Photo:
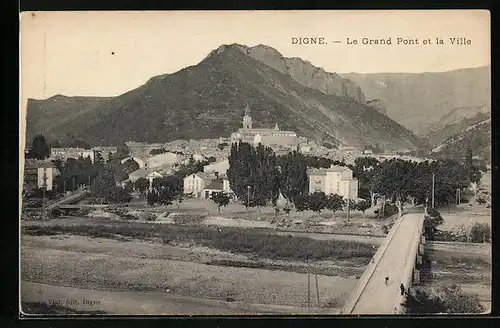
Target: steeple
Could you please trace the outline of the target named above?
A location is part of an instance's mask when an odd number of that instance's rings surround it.
[[[243,118],[243,129],[252,129],[252,119],[250,115],[250,109],[247,103],[245,110],[245,115]]]

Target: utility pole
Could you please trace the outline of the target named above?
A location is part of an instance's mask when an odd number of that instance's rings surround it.
[[[435,175],[433,172],[432,177],[432,208],[434,208],[435,202]]]
[[[347,207],[347,220],[349,223],[350,219],[350,191],[351,183],[349,180],[348,184]]]
[[[307,262],[308,276],[308,307],[309,315],[311,312],[311,301],[310,284],[310,272],[309,261],[307,257],[306,262]]]
[[[249,203],[250,195],[250,191],[251,187],[249,184],[247,187],[247,202],[246,204],[247,210],[248,212]]]
[[[317,301],[317,305],[319,309],[320,306],[320,300],[319,291],[318,276],[316,272],[315,274],[316,289]]]

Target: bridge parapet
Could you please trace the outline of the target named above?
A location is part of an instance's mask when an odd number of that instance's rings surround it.
[[[368,282],[372,276],[376,268],[392,239],[402,221],[403,216],[398,218],[394,224],[384,240],[380,245],[367,267],[359,279],[354,290],[350,294],[343,307],[340,314],[351,314],[357,302]]]
[[[372,260],[359,280],[355,288],[342,308],[341,314],[384,314],[401,313],[403,309],[401,304],[405,296],[400,294],[399,289],[400,282],[407,289],[413,283],[416,265],[419,260],[422,237],[424,216],[420,214],[412,213],[398,218],[389,233],[380,246]],[[390,282],[384,284],[384,277],[390,276]]]

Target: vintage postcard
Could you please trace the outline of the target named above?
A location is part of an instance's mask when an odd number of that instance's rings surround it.
[[[320,315],[489,313],[491,305],[491,135],[490,14],[487,10],[391,11],[322,11],[23,12],[20,17],[20,99],[20,312],[23,316],[79,314],[112,315]]]

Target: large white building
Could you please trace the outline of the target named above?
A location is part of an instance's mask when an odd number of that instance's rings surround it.
[[[53,159],[67,160],[69,158],[73,158],[77,159],[81,157],[85,158],[90,157],[91,161],[94,162],[94,151],[90,149],[78,148],[51,148],[51,156],[49,156]]]
[[[293,131],[285,131],[280,129],[277,123],[273,129],[265,128],[253,128],[253,125],[249,107],[247,105],[242,123],[243,127],[231,134],[231,142],[233,143],[241,141],[256,145],[259,143],[266,146],[297,146],[297,134]]]
[[[358,180],[353,177],[353,171],[347,167],[341,166],[332,166],[330,168],[322,169],[312,169],[308,171],[309,181],[309,193],[320,192],[324,192],[326,195],[335,194],[339,195],[347,199],[354,199],[358,198]]]

